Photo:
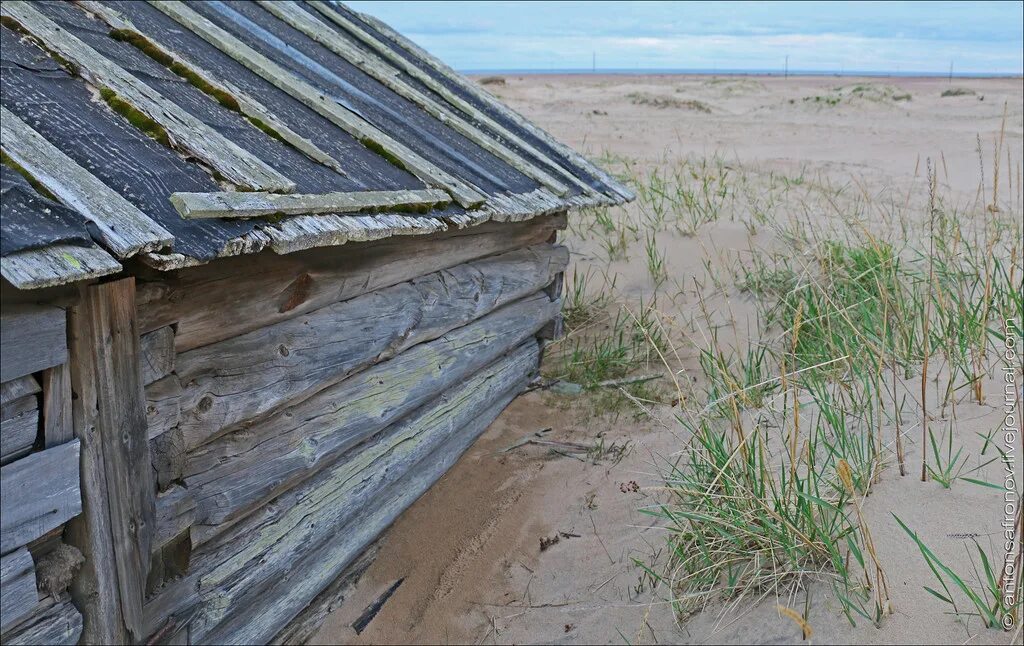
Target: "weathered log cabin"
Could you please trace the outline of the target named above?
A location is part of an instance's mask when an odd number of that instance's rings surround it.
[[[302,642],[373,557],[373,543],[392,521],[442,475],[536,373],[544,342],[558,333],[562,273],[569,255],[555,240],[570,208],[621,203],[632,195],[604,173],[390,28],[343,5],[325,2],[4,2],[0,5],[2,58],[2,405],[1,642],[6,643],[235,643]]]

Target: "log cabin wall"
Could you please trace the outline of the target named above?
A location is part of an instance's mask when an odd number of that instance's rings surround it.
[[[262,643],[306,633],[281,634],[315,601],[361,568],[357,560],[370,543],[445,471],[537,373],[542,339],[561,310],[558,290],[569,253],[552,241],[564,214],[514,224],[488,225],[411,240],[396,239],[282,256],[230,259],[138,283],[136,297],[155,511],[140,636],[184,643]]]

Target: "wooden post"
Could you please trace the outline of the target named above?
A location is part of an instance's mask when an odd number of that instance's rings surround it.
[[[74,430],[82,442],[82,489],[84,513],[69,529],[70,540],[87,555],[87,561],[72,590],[85,618],[84,642],[118,643],[141,642],[145,637],[142,609],[154,527],[155,490],[152,481],[140,358],[140,344],[136,318],[134,278],[83,288],[81,301],[71,311],[71,385],[77,397],[73,405]]]
[[[45,448],[51,448],[71,441],[74,436],[72,418],[72,396],[70,376],[70,370],[66,362],[43,371],[42,379],[44,444]]]

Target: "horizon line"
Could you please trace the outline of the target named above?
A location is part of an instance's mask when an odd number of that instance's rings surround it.
[[[1010,72],[965,72],[931,71],[873,70],[801,70],[755,69],[732,68],[726,69],[702,68],[512,68],[455,68],[458,73],[475,75],[484,74],[506,74],[535,75],[554,74],[577,75],[665,75],[776,76],[781,77],[790,76],[807,77],[811,76],[850,77],[862,76],[867,77],[934,78],[964,79],[979,78],[1024,78],[1024,71]]]

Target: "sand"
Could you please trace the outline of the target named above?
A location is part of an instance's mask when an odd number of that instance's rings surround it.
[[[776,610],[779,604],[801,609],[809,597],[812,643],[1010,643],[1021,636],[959,621],[922,587],[935,584],[916,548],[891,517],[898,514],[954,569],[969,570],[973,540],[990,547],[997,538],[1002,507],[999,492],[958,481],[949,489],[915,478],[922,446],[908,435],[907,460],[912,474],[902,479],[893,463],[884,470],[863,507],[888,579],[895,612],[877,628],[862,620],[855,629],[843,618],[829,586],[809,579],[799,590],[760,590],[732,603],[714,602],[702,612],[681,621],[667,601],[671,594],[636,565],[664,563],[665,532],[644,509],[664,499],[661,474],[686,441],[673,417],[679,408],[661,404],[642,416],[629,410],[595,416],[589,400],[536,391],[519,397],[440,481],[400,517],[382,539],[380,554],[343,604],[326,621],[313,643],[799,643],[801,628]],[[760,177],[806,177],[823,184],[835,182],[884,203],[897,197],[910,205],[920,202],[925,160],[935,163],[943,189],[960,200],[974,200],[979,182],[978,141],[987,147],[998,136],[1006,104],[1006,142],[1014,164],[1024,158],[1024,93],[1020,79],[958,80],[927,79],[635,77],[625,76],[507,76],[505,84],[487,88],[561,140],[595,158],[627,158],[648,171],[676,160],[717,158]],[[697,227],[696,234],[661,237],[671,279],[660,288],[659,308],[686,328],[701,297],[721,321],[748,318],[752,306],[734,293],[714,287],[714,274],[726,274],[746,247],[785,248],[768,231],[752,231],[737,216]],[[646,268],[635,253],[609,262],[594,239],[571,227],[561,238],[572,252],[576,270],[616,276],[616,290],[634,304],[656,292]],[[955,412],[937,413],[933,425],[952,424],[973,468],[983,462],[980,436],[999,425],[1000,382],[986,380],[987,405],[962,402]],[[539,438],[604,447],[590,455],[556,453],[541,445],[509,446],[548,428]],[[361,635],[351,628],[356,617],[396,581],[405,579]],[[973,477],[998,480],[999,463],[982,468]],[[816,202],[807,216],[828,220],[829,214]],[[864,214],[867,220],[886,220],[884,209]],[[974,93],[941,97],[952,86]],[[693,365],[693,354],[682,352],[680,366]],[[556,537],[559,541],[542,550],[540,541]]]

